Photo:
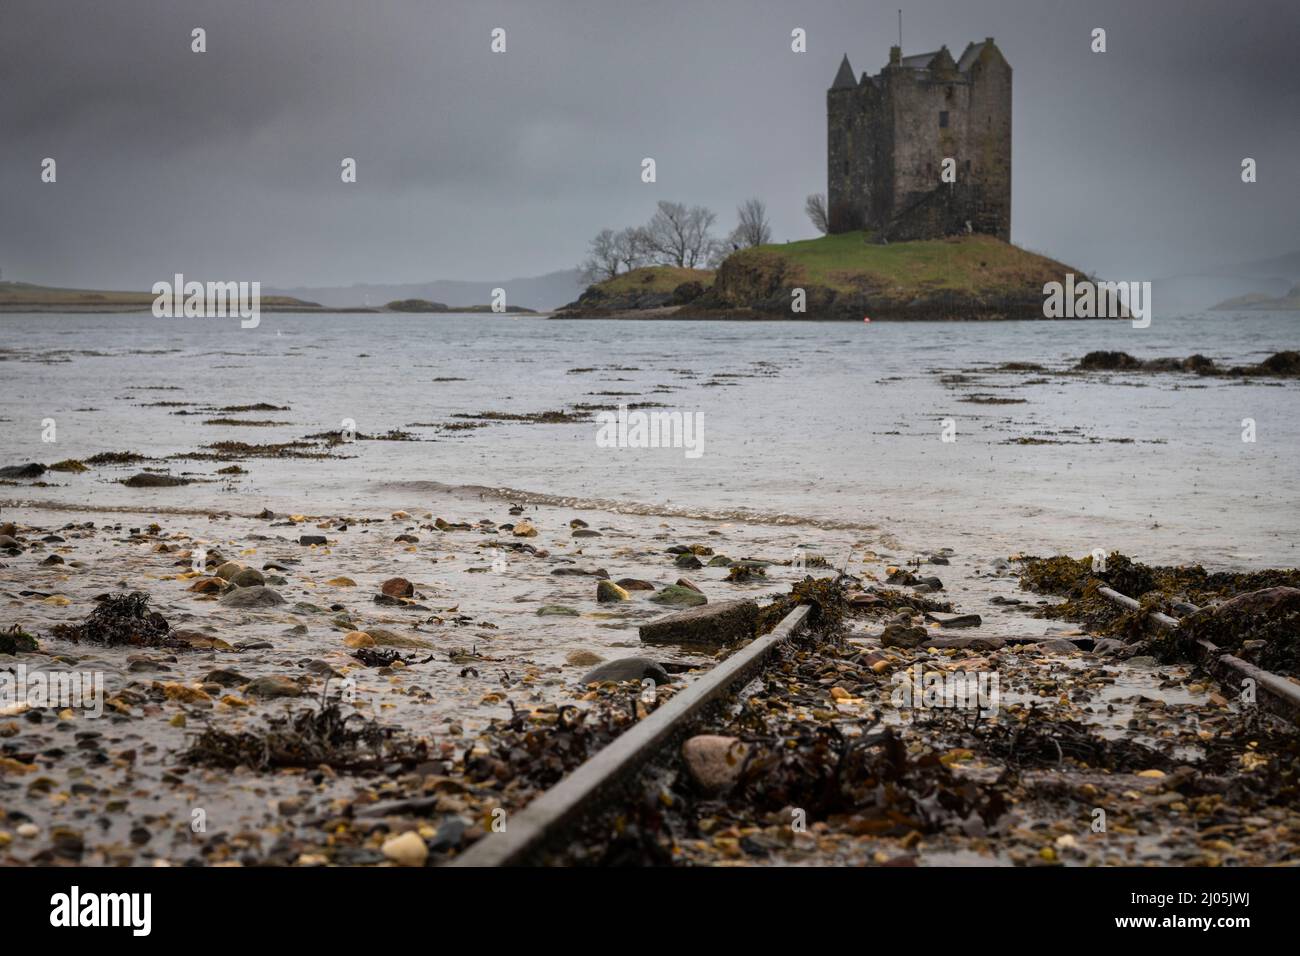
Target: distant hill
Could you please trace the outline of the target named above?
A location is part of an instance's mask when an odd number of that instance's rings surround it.
[[[1300,284],[1296,284],[1284,296],[1274,297],[1258,293],[1253,293],[1228,299],[1213,306],[1214,311],[1300,311]]]
[[[948,239],[882,244],[870,241],[867,234],[853,231],[806,241],[756,247],[731,254],[714,273],[656,267],[635,270],[593,286],[555,317],[814,319],[927,319],[936,320],[1016,318],[1043,319],[1043,286],[1072,272],[1081,279],[1086,273],[989,236],[971,235]],[[805,291],[806,311],[800,314],[791,310],[797,288]]]
[[[390,301],[414,299],[469,305],[489,305],[492,299],[492,289],[505,288],[507,304],[522,306],[532,310],[549,311],[575,299],[585,287],[576,268],[535,277],[485,281],[437,280],[423,283],[393,284],[374,283],[327,287],[267,288],[267,292],[303,298],[334,308],[353,306],[381,307]]]
[[[443,303],[420,299],[405,299],[388,302],[384,307],[386,311],[408,313],[431,314],[494,313],[490,305],[450,306]],[[504,308],[504,313],[519,314],[535,314],[536,311],[519,306],[510,305]]]
[[[91,290],[40,286],[27,283],[0,281],[0,311],[9,312],[35,311],[120,312],[151,310],[156,297],[152,292],[138,292],[111,290]],[[282,295],[263,294],[260,301],[260,309],[268,311],[320,311],[320,306],[316,303]]]
[[[1300,252],[1291,252],[1279,256],[1209,267],[1185,274],[1153,280],[1153,299],[1161,313],[1220,309],[1226,302],[1240,300],[1253,296],[1263,299],[1285,298],[1290,290],[1300,281]]]

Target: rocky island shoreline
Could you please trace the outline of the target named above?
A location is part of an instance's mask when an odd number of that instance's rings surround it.
[[[641,267],[589,287],[580,298],[552,314],[555,319],[602,318],[849,321],[904,320],[930,321],[1044,319],[1043,285],[1081,271],[986,235],[883,244],[872,241],[870,234],[857,232],[735,251],[714,271],[655,266]]]

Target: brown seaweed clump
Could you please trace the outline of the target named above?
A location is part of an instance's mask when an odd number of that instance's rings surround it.
[[[1195,655],[1197,640],[1208,640],[1222,650],[1243,656],[1264,669],[1300,674],[1300,588],[1277,586],[1242,593],[1219,604],[1204,608],[1185,618],[1175,632],[1152,639],[1153,649],[1164,659],[1184,659]]]
[[[1063,556],[1024,559],[1020,580],[1023,589],[1065,597],[1065,602],[1041,609],[1040,616],[1084,623],[1092,632],[1133,641],[1146,637],[1145,620],[1154,609],[1176,616],[1189,605],[1204,605],[1201,610],[1186,616],[1176,631],[1149,637],[1150,650],[1165,661],[1196,659],[1197,639],[1206,639],[1228,651],[1248,651],[1253,661],[1266,668],[1300,672],[1300,569],[1271,569],[1249,572],[1208,572],[1201,566],[1145,566],[1115,551],[1105,559],[1104,570],[1093,571],[1092,559]],[[1098,593],[1103,585],[1140,601],[1140,610],[1128,611]]]
[[[766,573],[764,567],[738,564],[734,564],[729,569],[725,581],[733,583],[743,583],[766,577]]]
[[[51,632],[54,636],[80,643],[84,642],[113,646],[127,645],[141,647],[189,646],[170,639],[170,625],[160,613],[148,610],[149,596],[142,591],[128,594],[104,595],[97,599],[100,604],[79,624],[63,624],[55,626]]]
[[[13,655],[22,652],[31,652],[38,650],[38,644],[36,638],[24,631],[20,625],[15,624],[0,633],[0,653]]]
[[[243,766],[259,771],[283,768],[312,768],[325,765],[337,772],[360,774],[411,768],[429,759],[427,742],[398,735],[397,731],[355,713],[344,715],[336,701],[314,710],[305,709],[288,715],[266,718],[267,726],[259,731],[230,732],[209,727],[196,737],[181,755],[182,762],[225,769]]]
[[[759,609],[756,626],[755,636],[761,636],[773,630],[785,616],[801,604],[812,604],[814,609],[809,623],[824,636],[836,636],[842,630],[844,617],[848,609],[848,602],[842,580],[836,576],[817,579],[808,576],[791,586],[790,594],[778,596],[768,605]]]
[[[466,750],[463,763],[466,777],[475,783],[501,791],[506,805],[522,804],[535,793],[547,789],[612,741],[667,698],[662,692],[649,704],[625,690],[598,692],[598,698],[588,710],[572,705],[542,707],[528,713],[516,710],[511,703],[512,716],[508,721],[493,720],[477,746]]]

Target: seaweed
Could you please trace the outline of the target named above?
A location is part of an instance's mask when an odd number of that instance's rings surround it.
[[[617,737],[637,721],[637,697],[627,695],[625,690],[615,690],[598,699],[590,710],[584,710],[572,705],[545,707],[529,714],[518,711],[510,701],[512,716],[508,721],[492,720],[484,737],[487,747],[471,747],[464,753],[465,775],[473,782],[528,792],[545,790]]]
[[[22,652],[30,652],[38,650],[38,643],[35,637],[28,633],[19,625],[15,624],[4,631],[0,631],[0,653],[7,654],[14,654]]]
[[[403,655],[399,651],[388,649],[378,649],[363,647],[356,650],[352,656],[368,667],[380,667],[389,666],[397,662],[407,665],[428,663],[434,659],[432,655],[422,660],[417,660],[414,654]]]
[[[1066,597],[1066,601],[1040,609],[1040,616],[1080,622],[1093,632],[1133,642],[1144,637],[1146,619],[1153,610],[1173,615],[1189,612],[1176,630],[1151,637],[1147,645],[1156,656],[1167,662],[1197,658],[1197,641],[1203,638],[1228,651],[1252,646],[1257,664],[1267,668],[1300,670],[1300,569],[1268,569],[1250,572],[1208,572],[1201,566],[1145,566],[1115,551],[1094,572],[1091,558],[1025,558],[1019,581],[1024,589]],[[1139,600],[1140,609],[1126,610],[1098,592],[1102,585]]]
[[[1080,721],[1054,717],[1032,706],[1023,721],[991,723],[975,728],[972,737],[982,751],[1017,769],[1044,767],[1062,767],[1068,760],[1087,768],[1106,770],[1112,772],[1135,772],[1155,768],[1169,771],[1178,763],[1166,754],[1129,738],[1107,739]]]
[[[412,739],[356,713],[344,715],[337,702],[322,702],[322,706],[266,719],[266,727],[259,731],[228,732],[210,726],[195,737],[180,757],[186,763],[225,769],[243,766],[260,771],[282,768],[312,768],[324,765],[338,772],[362,774],[386,771],[394,764],[409,769],[429,759],[426,741]]]
[[[1195,657],[1197,641],[1206,639],[1222,650],[1243,654],[1261,667],[1277,671],[1300,672],[1300,589],[1278,586],[1248,591],[1219,605],[1203,608],[1185,618],[1176,630],[1153,638],[1151,644],[1154,653],[1165,661]]]
[[[766,606],[759,609],[756,621],[755,637],[760,636],[774,629],[784,617],[801,604],[811,604],[814,609],[809,623],[826,636],[837,636],[842,629],[848,606],[842,577],[829,577],[817,579],[807,575],[803,580],[795,583],[788,594],[779,596]]]
[[[104,595],[97,599],[100,603],[80,624],[58,624],[50,631],[54,636],[76,642],[86,642],[110,646],[165,647],[187,647],[185,643],[170,638],[170,626],[161,614],[148,608],[149,596],[143,592],[133,592],[128,594]]]

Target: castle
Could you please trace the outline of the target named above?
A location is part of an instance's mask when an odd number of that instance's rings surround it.
[[[1011,132],[1012,70],[991,37],[980,43],[970,43],[956,62],[947,49],[903,58],[899,46],[891,47],[889,64],[876,76],[855,77],[846,54],[827,96],[828,138],[828,217],[830,233],[869,229],[876,241],[903,241],[972,232],[987,233],[1009,242],[1011,217]]]

